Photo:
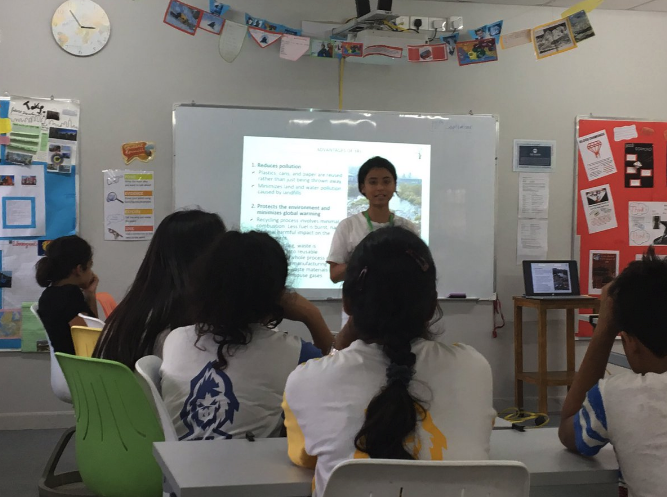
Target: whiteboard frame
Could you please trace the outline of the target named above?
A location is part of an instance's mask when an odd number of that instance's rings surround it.
[[[176,145],[175,141],[176,123],[176,110],[182,107],[191,108],[218,108],[242,110],[269,111],[283,111],[308,112],[322,114],[369,113],[385,115],[398,113],[404,115],[444,117],[460,117],[473,116],[494,118],[495,124],[494,197],[493,202],[494,206],[493,239],[493,262],[492,295],[488,297],[448,298],[443,296],[438,298],[439,301],[456,302],[466,302],[493,301],[497,300],[497,259],[498,243],[496,229],[498,218],[497,202],[498,198],[498,161],[499,139],[499,114],[475,114],[471,111],[467,114],[406,112],[400,111],[379,111],[354,109],[334,110],[307,108],[274,107],[254,106],[241,106],[217,104],[198,104],[194,100],[189,103],[178,103],[172,105],[172,210],[176,210]],[[309,299],[314,302],[335,301],[342,301],[342,298],[328,298],[324,299]]]

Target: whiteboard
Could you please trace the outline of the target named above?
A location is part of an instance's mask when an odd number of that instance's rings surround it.
[[[174,106],[173,114],[174,152],[174,208],[198,206],[206,210],[219,213],[229,228],[240,227],[244,141],[250,137],[272,137],[279,138],[413,144],[430,145],[430,185],[428,240],[438,271],[438,294],[441,299],[454,292],[466,294],[468,298],[491,299],[495,291],[495,213],[498,118],[490,115],[457,115],[358,111],[335,112],[330,111],[247,108],[182,104]],[[340,298],[342,292],[338,289],[305,289],[301,291],[307,298],[316,299]]]

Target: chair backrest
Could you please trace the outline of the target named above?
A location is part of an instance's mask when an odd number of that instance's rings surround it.
[[[117,304],[113,297],[109,293],[103,292],[98,292],[96,296],[97,301],[101,306],[105,316],[105,319],[109,317],[111,313],[117,306]]]
[[[116,362],[55,353],[71,390],[76,416],[76,452],[77,464],[84,483],[94,494],[106,497],[160,497],[162,493],[162,473],[152,453],[153,442],[164,441],[163,433],[158,420],[136,377],[125,365]]]
[[[177,437],[173,423],[161,395],[161,379],[159,370],[163,360],[156,356],[151,355],[143,357],[136,362],[135,368],[146,390],[149,391],[156,411],[159,417],[162,426],[166,441],[176,441]]]
[[[92,328],[99,329],[103,329],[105,322],[97,318],[89,316],[85,314],[79,313],[78,316],[84,320],[86,324],[87,327]]]
[[[102,329],[77,326],[71,326],[71,333],[76,355],[82,357],[92,357],[93,352],[101,334]]]
[[[525,465],[516,461],[414,461],[371,459],[358,459],[342,462],[334,468],[322,497],[367,497],[371,495],[390,496],[451,497],[529,497],[529,474]]]
[[[50,375],[51,387],[57,398],[64,402],[71,404],[72,400],[70,392],[64,375],[56,358],[50,339],[47,334],[50,356]],[[35,303],[31,305],[30,309],[34,316],[44,325],[38,313],[38,304]]]

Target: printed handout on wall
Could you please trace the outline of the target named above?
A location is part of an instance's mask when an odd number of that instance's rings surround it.
[[[667,245],[667,203],[661,202],[629,202],[629,246]]]
[[[647,143],[627,143],[625,146],[625,188],[652,188],[654,185],[654,148],[653,144]]]
[[[579,149],[589,181],[591,181],[617,172],[606,131],[603,130],[578,138]]]
[[[2,166],[0,173],[0,237],[7,238],[13,238],[39,236],[45,235],[46,227],[44,172],[43,166]]]
[[[5,158],[8,162],[21,165],[29,165],[34,161],[48,162],[51,166],[49,172],[69,173],[72,165],[76,165],[76,148],[78,141],[79,117],[79,103],[57,100],[28,98],[12,96],[10,101],[9,118],[13,125],[10,141],[6,151]]]
[[[615,228],[618,226],[611,192],[609,184],[587,189],[581,191],[582,201],[589,231],[591,234]]]
[[[612,281],[618,275],[619,267],[619,251],[601,250],[591,250],[589,264],[589,288],[588,293],[592,295],[600,295],[603,287]]]
[[[154,173],[147,171],[113,170],[105,170],[104,175],[104,194],[105,240],[124,241],[151,240],[155,226],[154,215]]]

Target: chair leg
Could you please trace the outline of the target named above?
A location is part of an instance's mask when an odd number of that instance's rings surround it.
[[[38,484],[39,497],[56,497],[77,495],[84,496],[95,496],[91,492],[79,490],[71,491],[67,489],[59,489],[59,487],[82,482],[81,474],[77,471],[63,473],[55,475],[55,471],[64,451],[75,432],[75,428],[73,427],[64,432],[59,441],[56,445],[46,465]]]

